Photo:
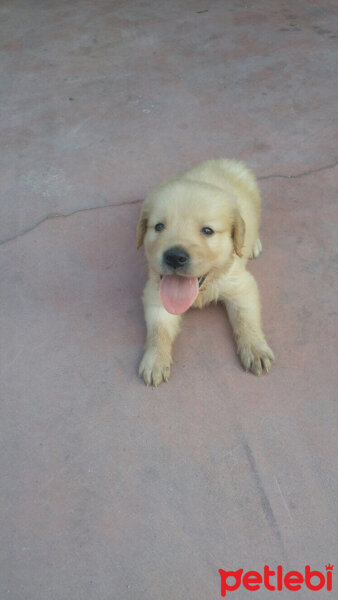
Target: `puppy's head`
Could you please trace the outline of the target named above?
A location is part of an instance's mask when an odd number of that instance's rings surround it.
[[[146,254],[150,267],[162,277],[161,287],[171,287],[171,301],[174,294],[184,296],[188,305],[188,283],[191,291],[189,299],[193,296],[192,290],[197,296],[199,287],[210,274],[220,273],[229,263],[234,253],[241,257],[241,250],[244,242],[245,224],[239,213],[234,200],[217,187],[193,181],[176,181],[156,188],[145,201],[137,228],[137,245],[138,249],[144,242]]]

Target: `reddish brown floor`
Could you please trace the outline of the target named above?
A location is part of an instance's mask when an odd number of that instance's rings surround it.
[[[322,571],[337,558],[337,395],[335,318],[337,314],[334,243],[337,226],[337,129],[335,125],[337,98],[337,3],[333,1],[211,1],[5,0],[1,4],[1,241],[2,348],[1,460],[1,600],[208,600],[221,598],[219,570],[262,570],[265,564],[304,571],[305,564]],[[224,311],[220,306],[189,312],[175,348],[175,362],[170,382],[157,389],[146,388],[136,374],[145,334],[140,297],[146,277],[144,255],[135,249],[135,228],[142,198],[153,185],[182,167],[218,156],[244,159],[259,176],[264,203],[262,229],[263,255],[248,267],[257,277],[262,296],[265,331],[278,359],[269,377],[256,378],[241,371]],[[253,598],[243,588],[226,598]],[[291,597],[308,599],[310,592],[304,588]],[[254,597],[269,598],[272,593],[262,588]]]

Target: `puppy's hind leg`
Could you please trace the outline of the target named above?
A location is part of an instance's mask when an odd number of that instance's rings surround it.
[[[260,239],[259,236],[254,244],[249,258],[258,258],[262,251],[262,244]]]

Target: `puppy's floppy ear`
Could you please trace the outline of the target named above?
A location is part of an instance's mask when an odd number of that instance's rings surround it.
[[[148,212],[145,207],[143,207],[141,213],[137,226],[137,249],[139,249],[143,244],[144,237],[147,229],[148,217]]]
[[[240,214],[238,209],[235,214],[234,219],[232,225],[232,237],[234,246],[234,250],[236,254],[240,257],[242,257],[242,249],[244,244],[245,232],[245,223]]]

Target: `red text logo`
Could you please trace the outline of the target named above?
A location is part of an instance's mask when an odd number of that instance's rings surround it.
[[[221,579],[221,596],[225,597],[228,592],[232,592],[238,590],[241,586],[250,591],[254,591],[258,590],[262,587],[270,591],[281,591],[285,589],[292,591],[297,591],[305,587],[313,591],[317,591],[324,588],[330,592],[332,589],[332,573],[334,565],[328,564],[326,567],[326,573],[316,570],[312,570],[309,565],[305,565],[304,575],[298,571],[289,571],[284,573],[283,567],[279,564],[276,570],[272,570],[268,565],[264,566],[263,575],[257,571],[248,571],[244,573],[243,568],[236,571],[226,571],[219,568],[219,572]]]

